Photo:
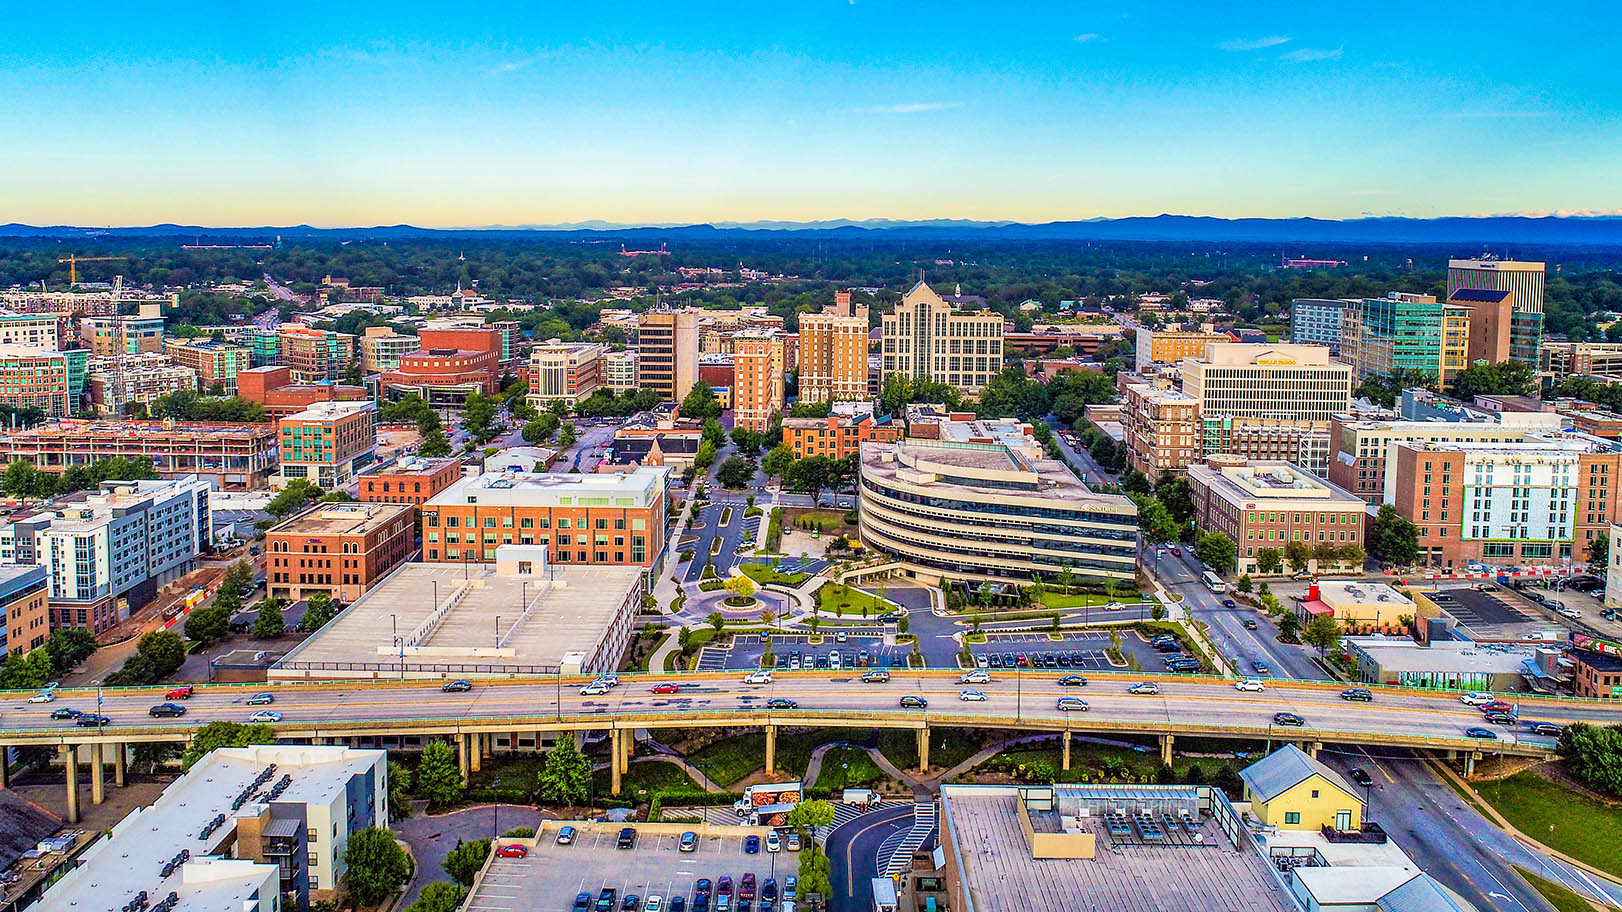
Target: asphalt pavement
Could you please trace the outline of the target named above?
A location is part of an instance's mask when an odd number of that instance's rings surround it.
[[[1207,636],[1223,655],[1238,662],[1240,674],[1253,674],[1251,661],[1262,658],[1270,667],[1270,677],[1324,680],[1329,676],[1314,662],[1309,648],[1277,642],[1277,627],[1266,613],[1249,607],[1225,608],[1221,602],[1230,595],[1212,593],[1201,580],[1203,566],[1187,553],[1190,549],[1184,546],[1175,550],[1167,548],[1165,557],[1146,556],[1148,565],[1166,588],[1183,596],[1182,604],[1192,618],[1207,625]],[[1245,620],[1257,620],[1259,629],[1252,631],[1242,626]]]
[[[879,810],[858,817],[830,833],[825,848],[829,859],[832,894],[829,898],[829,908],[834,912],[865,912],[872,907],[871,878],[877,875],[876,865],[879,848],[885,840],[898,833],[910,830],[913,822],[913,805],[909,801],[897,804],[881,806]]]

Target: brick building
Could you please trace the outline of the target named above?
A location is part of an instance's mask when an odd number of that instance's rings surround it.
[[[318,403],[371,400],[372,396],[365,387],[326,381],[315,383],[293,383],[291,369],[283,366],[267,366],[243,370],[237,375],[238,395],[245,400],[263,405],[269,418],[278,419],[300,412]]]
[[[1357,497],[1287,462],[1250,461],[1240,457],[1218,455],[1188,468],[1188,478],[1199,529],[1226,534],[1238,547],[1238,573],[1258,573],[1256,557],[1261,550],[1272,549],[1282,553],[1291,542],[1300,542],[1310,547],[1364,545],[1362,531],[1366,505]],[[1307,569],[1317,573],[1320,562],[1314,557]]]
[[[735,379],[731,396],[734,415],[734,426],[757,432],[765,432],[781,409],[784,399],[784,350],[780,333],[769,330],[746,330],[733,336]]]
[[[343,487],[354,481],[356,474],[374,460],[377,442],[375,402],[369,400],[353,402],[322,402],[278,421],[281,465],[279,473],[272,480],[272,486],[279,489],[295,478],[307,479],[325,491]]]
[[[870,411],[856,415],[831,415],[825,418],[788,418],[783,420],[783,443],[793,451],[796,458],[812,456],[826,456],[833,459],[842,459],[859,453],[861,444],[868,441],[893,443],[901,439],[901,427],[888,416],[875,417]]]
[[[866,387],[869,311],[865,304],[853,304],[850,292],[835,292],[835,302],[820,313],[801,315],[796,354],[787,360],[799,366],[799,401],[806,402],[863,400],[867,398]]]
[[[328,592],[336,601],[349,602],[360,598],[372,584],[406,561],[413,551],[415,508],[408,504],[362,503],[322,503],[269,529],[266,534],[268,594],[277,597],[303,599],[316,592]]]
[[[0,566],[0,635],[0,656],[11,654],[22,655],[43,645],[50,633],[50,620],[48,612],[49,592],[49,575],[46,566],[34,564]]]
[[[500,371],[499,355],[490,351],[434,348],[416,351],[402,356],[398,367],[381,375],[380,385],[384,395],[392,400],[411,394],[419,395],[432,406],[460,408],[472,392],[491,395],[498,391]]]
[[[570,343],[552,339],[534,346],[531,351],[528,373],[529,392],[526,399],[537,408],[545,408],[551,401],[561,401],[572,407],[579,401],[590,396],[601,384],[600,368],[601,358],[607,349],[602,344]]]
[[[98,459],[150,457],[160,477],[175,478],[196,474],[216,490],[251,490],[265,487],[277,464],[277,431],[272,424],[167,421],[67,420],[42,424],[33,428],[0,433],[0,461],[27,460],[38,469],[58,475],[75,466],[87,466]]]
[[[171,339],[165,341],[165,350],[181,365],[196,372],[199,387],[204,390],[210,389],[217,383],[222,386],[226,395],[236,395],[238,387],[237,376],[248,369],[250,364],[250,351],[247,347],[226,343],[218,343],[210,341]]]
[[[435,459],[408,459],[360,475],[358,499],[364,502],[423,504],[462,477],[462,466],[460,460],[451,458]]]

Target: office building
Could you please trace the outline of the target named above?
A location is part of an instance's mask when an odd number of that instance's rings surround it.
[[[235,395],[237,391],[237,375],[250,367],[250,349],[235,344],[192,339],[170,339],[165,341],[165,350],[179,364],[190,369],[196,374],[199,387],[206,392],[218,384],[225,395]]]
[[[316,592],[325,592],[338,602],[350,602],[359,598],[379,580],[410,557],[414,544],[414,507],[407,503],[323,503],[278,524],[266,532],[268,595],[299,601]]]
[[[784,397],[784,351],[781,333],[770,330],[744,330],[733,335],[734,382],[731,396],[735,427],[764,433],[782,408]]]
[[[1136,342],[1136,371],[1141,374],[1151,372],[1153,367],[1175,365],[1185,359],[1205,359],[1212,344],[1223,345],[1234,341],[1225,333],[1197,331],[1169,330],[1155,330],[1147,328],[1138,328]]]
[[[1466,640],[1434,640],[1424,645],[1407,637],[1387,636],[1351,636],[1344,639],[1356,670],[1356,680],[1360,683],[1429,690],[1459,691],[1474,690],[1501,693],[1526,692],[1527,668],[1534,656],[1533,648],[1504,645],[1491,649],[1482,648],[1482,644]]]
[[[979,418],[975,412],[948,412],[943,405],[914,403],[907,406],[905,414],[906,436],[911,439],[1006,446],[1028,459],[1043,459],[1047,452],[1035,439],[1033,425],[1013,418]]]
[[[47,351],[58,351],[65,335],[69,317],[65,315],[22,313],[6,309],[0,309],[0,345],[12,345]]]
[[[1350,367],[1330,360],[1327,349],[1321,346],[1229,344],[1211,346],[1206,359],[1182,361],[1183,391],[1198,402],[1201,419],[1209,421],[1217,417],[1309,421],[1326,425],[1333,415],[1347,411],[1354,384]]]
[[[601,355],[599,367],[603,387],[612,393],[633,392],[640,388],[638,374],[638,353],[634,348],[616,352],[610,351]]]
[[[372,468],[359,477],[358,499],[363,502],[382,503],[399,503],[421,505],[462,477],[462,462],[454,458],[428,459],[408,457],[396,462]]]
[[[59,475],[76,466],[87,466],[98,460],[116,457],[151,459],[159,476],[170,479],[195,475],[205,480],[215,490],[249,490],[265,487],[277,461],[277,430],[268,424],[165,421],[71,420],[44,423],[28,429],[0,432],[0,461],[25,460],[43,471]]]
[[[376,374],[397,369],[402,357],[421,348],[417,336],[399,334],[387,327],[367,327],[360,339],[362,371],[366,374]]]
[[[180,391],[196,391],[198,378],[191,369],[180,365],[167,354],[147,354],[92,357],[87,364],[87,385],[90,400],[102,414],[117,416],[126,414],[131,404],[149,404],[162,395]]]
[[[1180,471],[1199,457],[1202,451],[1202,434],[1198,400],[1175,389],[1149,382],[1125,382],[1121,389],[1123,438],[1130,467],[1155,480],[1163,471]]]
[[[1545,263],[1501,260],[1484,258],[1480,259],[1449,259],[1447,292],[1450,299],[1461,289],[1503,290],[1510,292],[1514,309],[1541,315],[1544,311]]]
[[[1588,543],[1618,518],[1618,502],[1611,481],[1622,475],[1622,450],[1616,443],[1585,435],[1568,434],[1506,443],[1421,441],[1394,444],[1384,499],[1418,527],[1421,560],[1428,566],[1459,569],[1472,562],[1514,566],[1548,564],[1581,559]]]
[[[1443,317],[1444,306],[1434,296],[1391,291],[1386,297],[1365,299],[1361,306],[1362,321],[1357,370],[1359,378],[1392,376],[1398,370],[1418,371],[1440,379],[1442,367]]]
[[[912,379],[927,379],[955,387],[966,396],[977,398],[981,391],[1002,368],[1004,320],[1000,314],[984,309],[962,309],[944,300],[921,280],[904,294],[902,301],[882,321],[882,367],[884,378],[897,375]]]
[[[57,503],[46,510],[0,527],[0,564],[42,564],[49,571],[51,627],[86,626],[98,633],[128,617],[131,609],[147,603],[158,588],[190,571],[210,542],[211,530],[207,483],[193,475],[173,480],[104,482],[100,490],[79,501]]]
[[[637,321],[638,351],[637,371],[639,387],[657,392],[663,400],[680,403],[698,380],[698,314],[690,310],[660,310],[640,314]]]
[[[380,678],[444,678],[448,672],[463,678],[599,673],[618,670],[641,611],[646,572],[634,566],[551,565],[545,545],[501,544],[492,549],[495,558],[486,562],[436,561],[403,563],[320,630],[282,658],[268,672],[270,681],[354,678],[349,666],[359,655]],[[544,746],[540,735],[525,731],[517,747]]]
[[[1291,542],[1300,542],[1315,551],[1306,568],[1312,572],[1343,563],[1337,552],[1349,545],[1364,546],[1362,532],[1365,504],[1355,496],[1287,462],[1247,461],[1241,457],[1214,455],[1205,463],[1188,467],[1189,485],[1195,508],[1195,520],[1200,530],[1225,533],[1237,546],[1239,573],[1257,573],[1257,553],[1270,549],[1282,554]]]
[[[280,366],[264,366],[241,370],[237,378],[238,387],[237,394],[244,400],[264,406],[267,417],[273,420],[290,416],[320,403],[371,400],[372,396],[366,387],[327,381],[312,383],[293,383],[291,369]]]
[[[1468,316],[1468,364],[1484,363],[1493,364],[1514,360],[1538,368],[1543,316],[1539,313],[1513,309],[1513,295],[1508,290],[1463,288],[1454,291],[1448,299],[1449,310],[1463,310]]]
[[[1343,313],[1347,305],[1346,301],[1337,299],[1296,298],[1292,300],[1290,307],[1291,342],[1295,344],[1323,345],[1329,348],[1331,357],[1341,357]]]
[[[338,380],[344,377],[357,362],[354,335],[327,330],[319,330],[296,323],[282,324],[273,337],[276,348],[274,359],[256,358],[259,364],[284,366],[290,370],[292,383],[307,384]]]
[[[1066,567],[1081,577],[1100,581],[1134,579],[1137,542],[1137,509],[1127,497],[1094,493],[1081,484],[1063,463],[1047,459],[1031,459],[1006,446],[904,439],[895,443],[867,443],[860,448],[860,534],[864,545],[899,559],[906,575],[929,580],[951,579],[1028,581],[1034,572],[1051,579]]]
[[[1558,381],[1568,376],[1602,376],[1611,378],[1622,377],[1622,343],[1570,342],[1560,342],[1549,341],[1543,343],[1540,352],[1540,372],[1550,375]]]
[[[664,552],[668,469],[642,468],[624,475],[489,473],[459,480],[422,506],[424,559],[429,562],[494,562],[498,546],[508,544],[549,546],[549,562],[555,565],[631,565],[655,569]]]
[[[137,809],[112,826],[110,835],[84,853],[78,866],[46,890],[37,908],[42,912],[117,908],[128,897],[144,891],[153,905],[172,892],[176,897],[174,912],[304,912],[312,899],[331,899],[346,870],[347,839],[359,829],[389,824],[386,752],[343,747],[288,744],[218,748],[208,753],[151,804]],[[166,876],[162,870],[184,849],[190,856]],[[128,763],[121,745],[113,748],[119,771]]]
[[[11,654],[22,655],[43,645],[50,635],[49,598],[49,576],[45,566],[34,564],[0,565],[0,632],[4,638],[0,642],[0,658]]]
[[[807,402],[863,400],[867,398],[866,370],[868,349],[869,311],[867,305],[853,303],[849,291],[835,293],[835,302],[819,313],[801,315],[797,353],[799,402]]]
[[[384,396],[396,400],[410,394],[418,395],[435,408],[461,408],[470,394],[494,395],[499,389],[500,367],[497,352],[492,350],[466,350],[447,348],[433,348],[415,351],[401,356],[398,366],[381,374],[379,382]]]
[[[164,319],[159,316],[120,316],[83,317],[80,322],[80,337],[93,356],[108,356],[162,353],[164,349]]]
[[[351,485],[359,471],[374,462],[377,442],[376,425],[376,402],[369,400],[358,401],[320,402],[278,421],[281,466],[277,475],[271,479],[272,487],[280,489],[293,479],[305,479],[327,491]]]
[[[85,390],[89,352],[84,350],[53,352],[14,344],[0,346],[0,404],[16,408],[32,408],[40,410],[48,417],[68,417],[78,410]]]
[[[832,414],[825,418],[787,418],[782,421],[783,444],[791,450],[797,459],[812,456],[825,456],[831,459],[842,459],[858,454],[862,443],[871,442],[895,443],[901,436],[901,427],[887,415],[875,416],[870,410],[846,415]]]
[[[552,401],[560,401],[572,408],[577,402],[590,396],[601,384],[601,359],[606,350],[605,345],[586,343],[566,343],[556,338],[535,345],[531,350],[528,377],[529,388],[527,400],[538,409],[545,409]]]

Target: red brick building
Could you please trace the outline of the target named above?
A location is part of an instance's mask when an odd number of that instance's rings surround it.
[[[266,533],[268,594],[298,600],[316,592],[328,592],[336,601],[349,602],[359,598],[368,588],[411,556],[414,546],[414,507],[408,504],[356,503],[322,503],[272,528]]]
[[[473,391],[490,396],[498,391],[500,372],[499,352],[445,348],[428,348],[402,356],[398,368],[381,374],[380,385],[390,399],[413,393],[425,399],[430,405],[459,407]],[[490,332],[498,339],[500,334]]]
[[[794,453],[797,458],[820,455],[836,459],[859,453],[861,444],[868,441],[893,443],[901,438],[900,426],[888,416],[875,418],[870,412],[854,418],[835,415],[819,419],[789,418],[783,420],[783,441]]]
[[[243,370],[237,374],[237,394],[245,400],[263,405],[269,418],[276,419],[295,414],[318,402],[367,400],[372,397],[364,387],[332,383],[292,384],[290,367],[268,366]]]
[[[361,502],[422,504],[462,477],[462,465],[458,459],[446,458],[430,460],[409,459],[385,467],[360,477],[358,498]]]

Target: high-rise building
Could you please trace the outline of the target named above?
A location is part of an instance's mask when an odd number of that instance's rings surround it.
[[[984,309],[961,309],[943,299],[922,281],[918,281],[903,297],[892,313],[883,316],[883,377],[897,375],[913,379],[926,379],[955,387],[967,396],[976,397],[1002,368],[1004,319],[1000,314]]]
[[[1384,297],[1364,299],[1362,306],[1362,321],[1357,370],[1359,378],[1388,377],[1400,370],[1418,371],[1440,379],[1444,306],[1434,296],[1392,291]]]
[[[105,356],[159,353],[164,350],[164,319],[160,316],[118,316],[85,317],[80,320],[80,335],[86,346],[94,355]]]
[[[271,479],[272,487],[280,489],[294,479],[305,479],[326,491],[343,487],[353,482],[358,471],[374,461],[377,441],[375,400],[319,402],[278,422],[281,462],[279,473]]]
[[[264,364],[276,364],[290,368],[293,383],[303,384],[341,379],[356,362],[355,337],[350,334],[316,329],[295,323],[281,325],[275,340],[277,346],[275,360],[260,361]]]
[[[160,396],[176,391],[196,391],[197,375],[189,368],[179,365],[175,359],[165,354],[148,353],[137,355],[120,355],[91,358],[88,363],[87,382],[91,400],[103,414],[118,416],[126,413],[127,406],[138,403],[150,403]]]
[[[182,366],[189,368],[196,374],[200,388],[206,391],[219,384],[226,395],[235,395],[237,391],[237,377],[239,373],[248,369],[250,364],[250,349],[239,345],[192,339],[171,339],[165,341],[165,350]]]
[[[638,318],[638,375],[640,387],[656,392],[666,401],[681,402],[698,380],[698,313],[690,310],[659,310],[641,314]]]
[[[64,315],[25,313],[0,309],[0,345],[15,345],[55,352],[61,348],[60,342],[64,337],[65,326],[70,318]]]
[[[1469,356],[1473,327],[1472,309],[1452,302],[1443,304],[1439,356],[1441,385],[1451,387],[1458,374],[1470,366]]]
[[[807,402],[863,400],[867,398],[867,361],[869,314],[867,306],[853,303],[850,292],[835,292],[835,303],[817,314],[806,314],[800,317],[797,350],[799,402]]]
[[[1219,417],[1313,421],[1326,425],[1332,416],[1348,410],[1353,382],[1351,367],[1332,360],[1323,346],[1248,344],[1211,345],[1206,359],[1182,361],[1183,391],[1199,402],[1201,416],[1206,422]]]
[[[1291,301],[1290,310],[1291,329],[1290,342],[1298,344],[1315,344],[1329,346],[1331,356],[1341,356],[1343,313],[1347,306],[1348,301],[1336,299],[1298,298]]]
[[[387,327],[367,327],[361,339],[362,369],[365,374],[374,374],[397,369],[403,356],[421,348],[417,336],[399,334]]]
[[[600,373],[603,385],[609,392],[618,393],[635,391],[639,388],[638,377],[638,353],[634,348],[615,352],[605,352],[600,359]]]
[[[770,330],[746,330],[733,335],[734,380],[732,395],[735,427],[764,433],[770,426],[773,418],[782,408],[784,393],[784,353],[781,333]]]
[[[1121,390],[1123,437],[1130,466],[1153,480],[1164,471],[1175,471],[1186,467],[1201,455],[1202,437],[1198,400],[1177,390],[1147,382],[1127,383]]]
[[[601,359],[607,347],[599,344],[570,342],[552,339],[532,347],[530,356],[527,400],[539,409],[554,401],[562,401],[572,407],[579,401],[590,396],[601,384]]]
[[[1546,268],[1543,262],[1484,259],[1450,259],[1448,265],[1448,278],[1447,291],[1450,298],[1460,289],[1506,290],[1510,292],[1515,310],[1540,314],[1544,312],[1543,300]]]
[[[1534,436],[1559,433],[1562,421],[1558,414],[1535,412],[1487,412],[1459,407],[1427,408],[1423,414],[1411,412],[1402,419],[1358,417],[1338,414],[1330,423],[1331,450],[1327,477],[1333,483],[1372,504],[1387,502],[1387,477],[1394,446],[1399,443],[1473,443],[1490,444],[1520,442]],[[1404,407],[1410,403],[1405,393]]]
[[[1542,339],[1542,313],[1514,309],[1514,296],[1509,290],[1461,288],[1451,293],[1448,300],[1449,307],[1466,309],[1469,316],[1469,365],[1481,362],[1492,364],[1513,360],[1537,367]]]

